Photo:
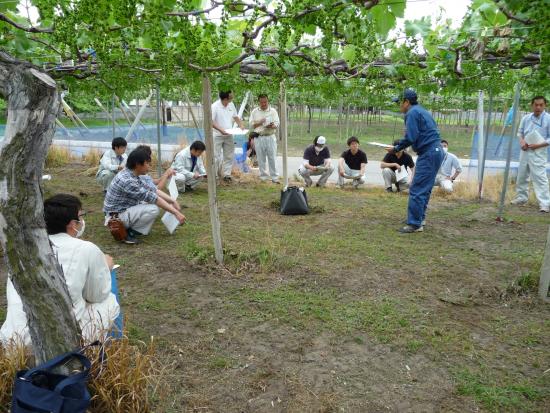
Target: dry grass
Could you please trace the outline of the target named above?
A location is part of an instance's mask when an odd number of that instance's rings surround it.
[[[104,346],[105,360],[101,364],[100,350],[96,347],[91,348],[86,352],[93,364],[89,386],[90,390],[93,396],[90,412],[95,413],[145,413],[151,411],[151,398],[156,396],[156,385],[160,376],[158,363],[155,357],[155,347],[152,339],[148,346],[144,343],[137,345],[132,344],[126,336],[125,338],[110,341]]]
[[[32,357],[25,347],[21,345],[13,345],[6,348],[0,346],[0,412],[8,412],[7,408],[11,401],[13,382],[17,371],[24,369],[29,363]]]
[[[49,148],[45,162],[45,167],[50,168],[60,167],[67,165],[72,162],[74,158],[70,151],[67,147],[53,145]]]
[[[155,347],[152,340],[147,346],[144,342],[137,345],[130,342],[129,338],[125,338],[107,341],[103,347],[104,351],[104,362],[101,363],[100,351],[98,347],[87,348],[86,354],[92,362],[92,367],[88,387],[92,396],[92,404],[89,413],[146,413],[152,411],[152,398],[157,396],[157,386],[160,376],[159,364],[155,356]],[[17,371],[28,368],[32,364],[32,356],[26,347],[20,345],[14,345],[7,349],[0,347],[0,412],[5,413],[11,401],[13,382]]]
[[[478,194],[478,186],[477,179],[459,182],[455,182],[453,192],[449,195],[439,188],[434,188],[434,196],[447,198],[451,200],[463,200],[474,201],[479,199]],[[482,198],[487,201],[495,202],[499,202],[504,178],[502,174],[490,175],[484,178],[483,194]],[[515,190],[514,185],[509,185],[507,190],[506,201],[508,203],[514,198]]]
[[[94,167],[97,169],[98,166],[103,153],[97,148],[92,148],[86,152],[82,157],[85,164],[91,166],[89,167]]]

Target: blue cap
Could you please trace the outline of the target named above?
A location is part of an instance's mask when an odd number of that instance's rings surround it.
[[[412,89],[405,89],[403,93],[399,96],[391,100],[394,102],[400,102],[404,100],[407,100],[412,103],[417,101],[417,96],[416,92]]]

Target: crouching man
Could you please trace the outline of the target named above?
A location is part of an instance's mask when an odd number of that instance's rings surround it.
[[[393,153],[387,153],[380,164],[382,171],[383,178],[385,183],[386,192],[393,192],[392,184],[395,184],[396,190],[398,192],[407,189],[414,175],[415,168],[415,164],[412,157],[403,150]],[[399,144],[399,140],[393,142],[394,147]],[[402,173],[406,171],[408,173]]]
[[[118,172],[124,169],[128,155],[125,153],[127,148],[127,141],[121,137],[117,137],[112,140],[112,149],[105,152],[101,158],[97,174],[96,175],[96,180],[102,187],[105,194],[110,184]]]
[[[179,192],[183,192],[195,189],[204,180],[206,173],[201,156],[206,148],[204,143],[200,141],[194,141],[191,145],[178,153],[175,157],[171,167],[175,172],[175,179]]]
[[[359,139],[353,136],[346,141],[349,149],[343,152],[339,160],[339,170],[338,185],[341,189],[344,184],[344,180],[351,176],[353,188],[357,189],[360,184],[364,184],[366,181],[365,170],[368,162],[366,153],[359,149]]]
[[[443,191],[447,193],[453,193],[453,186],[454,182],[462,170],[461,164],[456,155],[448,152],[448,142],[445,140],[441,140],[441,143],[445,156],[437,175],[435,182],[435,186],[440,186]]]
[[[321,175],[316,185],[318,187],[325,187],[327,181],[334,170],[331,160],[329,148],[326,145],[326,138],[323,136],[318,136],[314,138],[313,145],[310,145],[305,149],[303,157],[303,163],[298,170],[298,172],[305,182],[306,187],[310,187],[313,183],[311,176],[316,176]]]
[[[126,164],[126,168],[117,174],[110,186],[105,197],[103,209],[106,215],[105,225],[111,216],[116,215],[121,219],[128,232],[128,236],[125,242],[129,244],[137,243],[136,235],[147,235],[159,213],[159,208],[172,213],[182,225],[185,221],[185,217],[180,211],[180,207],[177,201],[172,200],[169,195],[146,184],[141,176],[148,173],[151,161],[151,156],[146,150],[136,149],[130,153]]]

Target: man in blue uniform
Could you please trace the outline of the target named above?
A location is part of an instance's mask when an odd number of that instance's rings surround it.
[[[390,153],[396,153],[412,145],[413,150],[418,154],[415,173],[409,192],[407,224],[398,231],[402,233],[422,232],[425,221],[425,214],[437,173],[442,163],[444,156],[439,133],[436,123],[428,111],[418,104],[416,92],[410,89],[406,89],[401,97],[393,100],[400,103],[400,111],[405,114],[405,135],[396,146],[386,149]]]

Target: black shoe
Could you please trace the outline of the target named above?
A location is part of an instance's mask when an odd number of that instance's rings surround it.
[[[391,187],[387,187],[389,188],[386,188],[386,192],[391,193],[393,193],[393,191]]]
[[[225,176],[224,175],[223,180],[228,183],[232,182],[232,177],[230,176]]]
[[[188,185],[185,185],[185,192],[191,192],[195,189],[194,188]]]
[[[138,231],[135,230],[131,228],[130,227],[127,231],[128,235],[133,238],[136,238],[138,236],[142,236],[143,234]]]
[[[396,191],[399,192],[400,192],[400,188],[399,183],[396,183]]]
[[[123,240],[124,243],[132,245],[133,244],[138,244],[139,242],[140,241],[136,238],[132,236],[128,233],[128,234],[125,240]]]

